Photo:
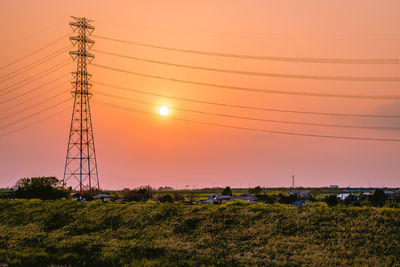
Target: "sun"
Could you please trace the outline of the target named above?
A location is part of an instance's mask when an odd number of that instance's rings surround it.
[[[169,111],[169,108],[166,106],[161,106],[159,109],[159,113],[163,116],[164,116],[168,115]]]

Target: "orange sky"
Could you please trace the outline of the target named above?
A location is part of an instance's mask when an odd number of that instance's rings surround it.
[[[23,1],[0,1],[1,42],[0,67],[68,33],[70,16],[85,16],[94,20],[95,34],[125,40],[179,48],[228,53],[273,56],[331,58],[399,58],[400,31],[399,1],[346,1],[243,1]],[[155,187],[167,185],[180,188],[230,185],[235,187],[262,186],[291,186],[291,175],[296,175],[296,184],[304,186],[325,186],[331,184],[346,186],[399,186],[399,171],[398,154],[400,143],[325,139],[252,132],[177,121],[168,118],[127,112],[102,106],[92,102],[92,111],[100,184],[102,188],[114,189],[148,184]],[[0,98],[5,99],[16,98],[0,106],[0,135],[46,116],[44,113],[6,128],[8,124],[69,98],[69,102],[47,112],[51,114],[69,107],[53,118],[0,138],[0,187],[12,186],[21,177],[54,175],[62,179],[73,98],[67,93],[30,109],[29,107],[68,89],[68,76],[25,96],[17,96],[74,70],[74,63],[68,65]],[[94,80],[156,93],[201,100],[270,108],[323,112],[377,114],[400,114],[400,102],[393,100],[317,97],[257,93],[191,85],[118,73],[88,65]],[[193,70],[136,61],[96,53],[94,63],[143,73],[203,82],[255,88],[340,94],[397,94],[399,82],[317,81],[311,80],[274,78]],[[129,45],[93,38],[96,42],[95,49],[138,57],[189,65],[260,72],[318,75],[365,76],[399,76],[399,65],[356,65],[277,62],[198,55]],[[331,124],[398,126],[400,119],[347,118],[247,110],[193,103],[139,94],[95,85],[92,90],[95,100],[155,113],[156,107],[99,95],[105,93],[182,108],[258,118]],[[272,123],[223,118],[171,109],[171,115],[179,118],[268,130],[327,135],[390,138],[400,138],[399,131],[332,128]],[[12,79],[0,80],[0,91],[68,59],[69,55],[65,53]],[[69,44],[67,36],[64,40],[19,63],[0,70],[0,77],[47,55]]]

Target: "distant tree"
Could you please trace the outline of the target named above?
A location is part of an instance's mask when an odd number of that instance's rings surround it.
[[[167,195],[160,196],[158,199],[159,201],[164,203],[166,202],[173,203],[174,200],[173,199],[171,195],[169,194],[165,194]]]
[[[92,201],[94,198],[94,196],[99,194],[100,192],[101,191],[97,189],[93,189],[93,188],[83,192],[82,195],[83,198],[89,201]]]
[[[387,197],[382,189],[376,189],[372,196],[370,197],[370,201],[376,206],[383,206],[385,204]]]
[[[222,195],[228,195],[232,196],[232,191],[230,187],[228,185],[227,188],[226,186],[222,192]]]
[[[344,201],[345,205],[356,204],[358,201],[357,195],[356,197],[354,194],[350,194],[349,197],[348,195]]]
[[[326,196],[324,200],[324,202],[326,202],[328,206],[334,206],[338,205],[339,202],[337,196],[335,195],[328,195],[330,196]]]
[[[194,191],[192,190],[190,190],[188,195],[187,196],[189,200],[190,203],[193,203],[195,195]]]
[[[295,195],[290,195],[288,196],[283,196],[279,199],[279,203],[284,204],[289,204],[293,203],[293,202],[298,200],[298,197]]]
[[[263,190],[262,189],[260,186],[257,186],[253,188],[249,188],[248,191],[249,193],[254,194],[261,194]]]
[[[275,202],[275,198],[276,197],[265,194],[258,194],[257,197],[258,200],[262,202],[265,202],[267,204],[273,204]]]
[[[182,193],[175,191],[174,194],[174,200],[177,201],[184,201],[184,195]]]
[[[149,186],[145,186],[147,187],[142,187],[137,189],[131,190],[125,193],[124,198],[125,200],[130,201],[138,201],[136,202],[142,201],[146,201],[152,198],[153,191],[151,187]]]
[[[60,186],[60,181],[55,177],[34,177],[30,178],[23,178],[19,180],[16,184],[14,188],[14,197],[19,198],[28,198],[26,199],[38,198],[44,200],[52,200],[61,198],[65,197],[69,197],[69,191],[65,189]]]

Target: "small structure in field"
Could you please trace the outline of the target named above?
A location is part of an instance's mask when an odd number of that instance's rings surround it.
[[[92,198],[95,199],[101,199],[103,201],[107,201],[111,200],[111,196],[107,194],[100,194],[96,195]]]
[[[220,195],[215,197],[213,202],[216,204],[222,204],[228,202],[226,201],[230,201],[234,199],[232,196],[228,195]]]
[[[314,198],[314,196],[311,192],[307,191],[291,191],[293,192],[289,192],[289,196],[293,196],[293,195],[297,197],[299,199],[310,199]]]
[[[221,196],[220,194],[214,193],[212,194],[210,194],[207,199],[208,200],[203,200],[200,202],[206,204],[209,203],[214,203],[215,198]]]
[[[246,194],[242,194],[237,198],[245,201],[248,201],[253,203],[257,203],[258,200],[256,196],[254,195],[256,194],[250,194],[244,193]]]

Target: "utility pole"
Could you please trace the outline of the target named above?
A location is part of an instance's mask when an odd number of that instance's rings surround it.
[[[294,188],[294,180],[295,176],[293,174],[292,176],[292,188]]]
[[[90,23],[91,21],[86,18],[72,17],[73,21],[68,23],[77,35],[69,38],[74,46],[77,50],[68,52],[75,62],[76,59],[77,65],[76,71],[72,72],[73,80],[72,84],[75,90],[71,91],[74,98],[74,102],[69,136],[65,166],[64,172],[63,185],[66,186],[67,182],[71,183],[74,190],[79,190],[80,194],[84,191],[92,189],[99,189],[99,183],[93,131],[89,101],[92,95],[90,91],[92,85],[88,82],[92,75],[87,72],[87,65],[93,60],[94,55],[88,52],[95,42],[86,36],[91,35],[95,28]]]

